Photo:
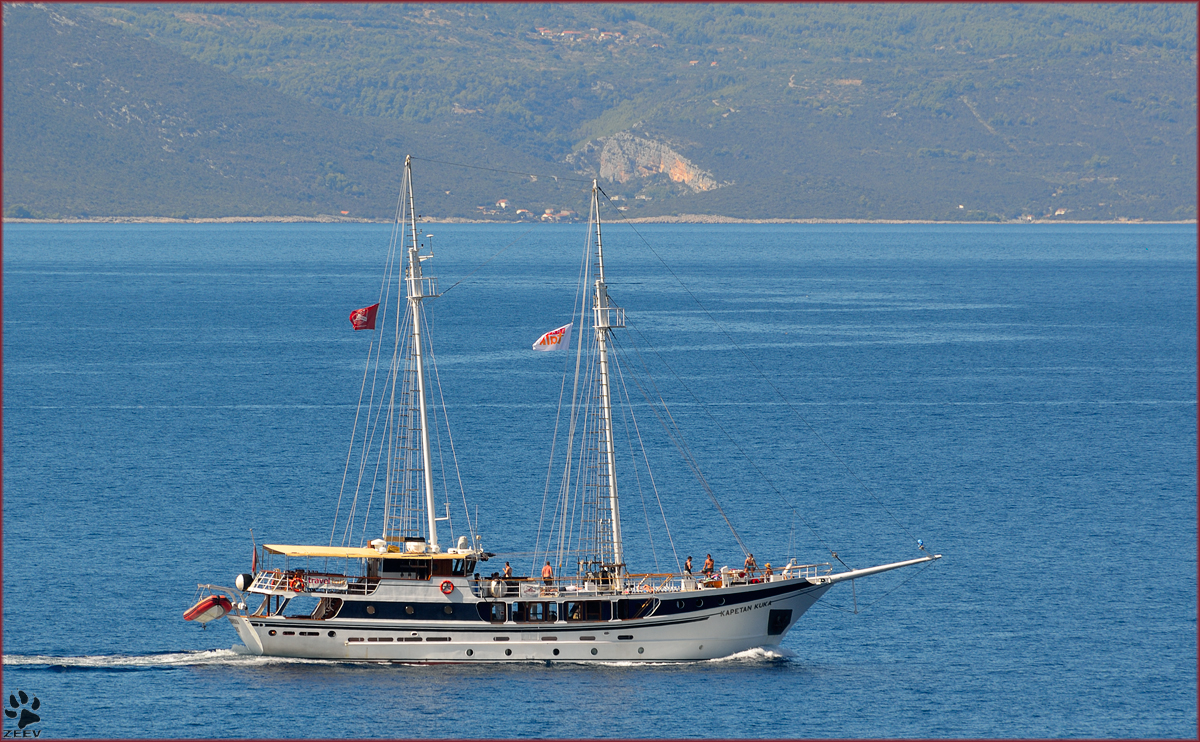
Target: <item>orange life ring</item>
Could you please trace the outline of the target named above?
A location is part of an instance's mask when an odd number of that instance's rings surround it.
[[[304,591],[305,587],[304,580],[298,576],[293,576],[288,584],[290,590],[298,593]]]
[[[440,585],[440,589],[443,594],[449,595],[454,590],[454,586],[452,582],[448,580],[443,580]]]

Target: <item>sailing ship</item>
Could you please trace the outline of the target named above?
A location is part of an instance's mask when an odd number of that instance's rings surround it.
[[[437,509],[433,455],[444,448],[431,440],[433,404],[428,360],[432,351],[421,303],[437,295],[436,280],[423,274],[423,263],[433,257],[419,240],[414,209],[411,158],[406,159],[403,186],[379,304],[351,315],[355,327],[374,325],[376,314],[392,329],[392,356],[385,366],[379,400],[366,404],[366,430],[356,466],[346,465],[359,483],[372,481],[372,471],[384,470],[382,528],[378,538],[352,543],[352,523],[368,523],[370,506],[354,497],[341,542],[324,545],[267,544],[255,549],[251,572],[237,576],[234,587],[199,585],[203,597],[184,617],[205,622],[226,617],[250,654],[328,660],[451,663],[535,661],[601,663],[705,660],[778,645],[795,622],[835,584],[938,559],[935,555],[835,573],[828,564],[789,564],[777,570],[749,567],[639,574],[626,564],[618,490],[610,354],[613,331],[625,326],[625,312],[610,301],[605,275],[597,183],[593,182],[584,285],[589,299],[578,304],[582,326],[590,316],[591,332],[578,332],[574,389],[558,513],[538,560],[545,556],[547,570],[537,576],[516,576],[483,566],[497,555],[484,549],[474,523],[451,546],[442,542]],[[556,330],[548,343],[569,342],[569,327]],[[555,574],[551,563],[573,565],[574,573]],[[568,512],[576,514],[574,535],[566,536]],[[403,299],[405,312],[388,310]],[[367,444],[380,431],[378,449]],[[384,356],[372,344],[377,362]]]

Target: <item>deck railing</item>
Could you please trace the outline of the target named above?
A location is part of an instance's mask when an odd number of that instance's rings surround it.
[[[261,571],[257,574],[248,592],[273,594],[294,593],[311,593],[319,595],[355,594],[363,595],[372,594],[379,584],[379,578],[375,577],[348,576],[340,573],[325,573],[300,570],[286,570],[273,569]]]
[[[576,576],[556,578],[517,577],[513,578],[483,577],[468,580],[472,594],[483,599],[517,598],[530,599],[552,596],[633,594],[686,592],[738,585],[817,577],[830,574],[833,570],[828,563],[801,565],[789,565],[777,571],[733,569],[727,568],[711,574],[642,573],[625,575],[618,580],[611,577],[593,578]],[[382,580],[401,582],[398,578],[367,577],[299,570],[270,569],[259,571],[247,593],[267,594],[364,595],[373,594]],[[440,577],[434,576],[429,581],[438,581]]]
[[[779,570],[735,570],[727,568],[711,575],[663,573],[630,574],[621,577],[619,589],[613,578],[605,580],[574,576],[560,578],[504,577],[484,577],[469,580],[471,592],[477,597],[485,599],[522,598],[529,600],[546,597],[558,597],[578,595],[651,594],[685,592],[744,584],[754,584],[828,575],[833,571],[829,563],[801,565],[789,565]]]

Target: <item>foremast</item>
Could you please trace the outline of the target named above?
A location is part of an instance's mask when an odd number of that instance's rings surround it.
[[[414,474],[420,478],[428,551],[439,551],[435,502],[432,455],[429,434],[429,419],[425,376],[422,330],[424,324],[422,299],[435,296],[434,279],[423,275],[421,262],[434,256],[421,254],[416,227],[410,155],[405,160],[404,186],[408,196],[408,221],[400,227],[408,230],[407,267],[401,274],[407,299],[407,315],[405,322],[397,321],[396,330],[397,357],[393,360],[395,371],[403,363],[406,369],[401,408],[407,403],[409,411],[396,411],[394,385],[391,408],[392,443],[388,470],[383,539],[390,544],[404,550],[406,537],[411,535],[413,502],[409,498],[416,493],[411,479]],[[420,456],[419,467],[415,466],[412,455],[414,448],[419,449]],[[406,339],[408,347],[407,358],[399,358]],[[410,337],[402,338],[404,324],[408,325]],[[394,372],[394,381],[401,375]]]

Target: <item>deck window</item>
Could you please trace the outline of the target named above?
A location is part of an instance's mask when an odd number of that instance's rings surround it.
[[[598,621],[602,620],[602,603],[605,601],[593,600],[588,601],[568,601],[563,603],[563,616],[566,621]]]
[[[511,603],[512,621],[520,623],[552,623],[557,621],[558,613],[558,605],[554,602],[527,602],[521,601]]]

